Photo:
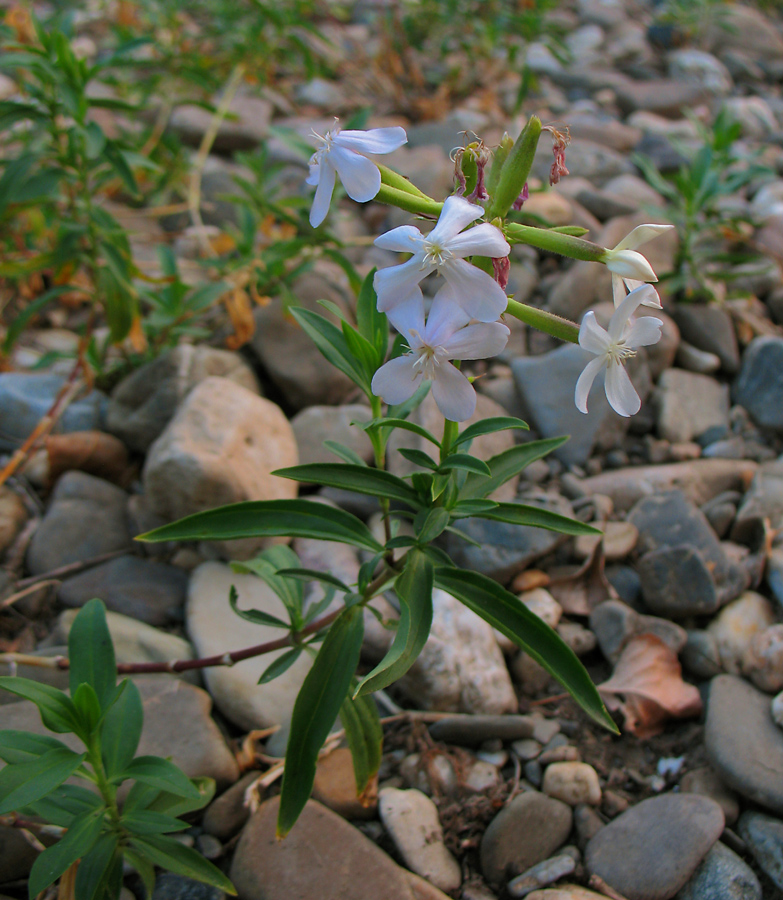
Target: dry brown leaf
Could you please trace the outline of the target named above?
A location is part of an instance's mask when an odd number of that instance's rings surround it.
[[[661,732],[666,720],[671,717],[682,718],[698,715],[703,707],[698,688],[683,681],[681,667],[676,654],[659,638],[651,634],[641,634],[630,639],[623,650],[611,678],[597,687],[609,710],[620,710],[625,718],[625,728],[643,740]]]
[[[588,616],[594,608],[608,599],[618,599],[618,594],[605,575],[605,563],[602,538],[596,544],[591,554],[580,568],[570,574],[557,576],[551,573],[548,589],[566,614]]]
[[[248,294],[245,290],[238,288],[223,296],[223,301],[229,315],[235,333],[228,337],[225,343],[229,350],[237,350],[251,339],[255,331],[255,321],[253,317],[251,303]]]

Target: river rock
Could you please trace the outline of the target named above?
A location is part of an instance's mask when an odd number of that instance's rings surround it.
[[[737,339],[731,316],[725,308],[714,305],[694,304],[678,304],[673,307],[672,315],[680,330],[683,339],[703,351],[715,354],[720,359],[723,370],[730,374],[735,374],[740,368],[740,359]]]
[[[127,494],[120,488],[106,481],[78,471],[69,471],[60,478],[52,494],[49,507],[29,546],[26,559],[27,567],[33,575],[40,575],[64,565],[85,561],[97,556],[119,550],[131,551],[133,547],[126,514]]]
[[[210,347],[184,344],[165,352],[124,379],[113,391],[107,408],[106,419],[107,430],[121,438],[127,446],[139,453],[145,453],[153,442],[158,438],[175,413],[180,403],[194,387],[208,377],[226,378],[254,392],[258,393],[258,383],[252,371],[238,354]]]
[[[708,756],[713,767],[724,782],[744,797],[774,812],[783,813],[783,733],[777,726],[771,716],[769,695],[763,693],[744,680],[732,675],[719,675],[710,684],[704,738]]]
[[[341,747],[318,759],[312,793],[312,798],[347,819],[375,819],[377,815],[377,777],[367,786],[361,800],[358,796],[351,751],[348,747]]]
[[[669,53],[668,58],[669,75],[676,80],[701,86],[713,96],[725,96],[733,90],[733,80],[726,66],[719,60],[711,54],[704,51],[691,48],[685,48]]]
[[[186,611],[186,630],[199,656],[206,656],[240,649],[279,638],[285,634],[281,629],[249,622],[233,613],[227,603],[232,584],[238,592],[238,606],[242,609],[257,609],[288,621],[283,603],[259,577],[248,574],[236,574],[226,565],[216,562],[205,562],[191,574]],[[204,670],[205,683],[218,708],[227,718],[245,731],[280,725],[287,728],[297,694],[312,663],[308,654],[302,654],[294,665],[277,678],[265,685],[257,684],[261,675],[275,658],[281,655],[282,650],[240,662],[230,667],[215,667]]]
[[[518,704],[506,665],[491,626],[461,603],[444,591],[435,588],[433,592],[434,617],[430,635],[418,659],[398,683],[400,688],[422,709],[428,709],[468,713],[498,714],[518,711]]]
[[[371,463],[374,457],[372,445],[368,436],[359,426],[350,423],[369,421],[372,417],[369,407],[359,404],[348,404],[340,406],[327,406],[321,405],[311,406],[299,412],[290,422],[297,442],[300,464],[323,463],[333,463],[341,461],[329,448],[324,446],[324,441],[329,440],[342,444],[352,450],[366,462]]]
[[[783,338],[774,336],[760,336],[751,341],[743,355],[742,366],[733,388],[734,401],[746,409],[758,426],[783,432]]]
[[[777,819],[759,812],[749,810],[743,813],[740,818],[738,828],[741,836],[748,846],[756,862],[779,889],[783,890],[783,822]]]
[[[542,787],[542,791],[549,796],[562,801],[573,807],[583,803],[598,805],[601,801],[602,793],[597,772],[591,765],[581,762],[570,761],[552,763],[545,769]]]
[[[773,529],[779,529],[783,524],[783,459],[761,463],[737,512],[735,530],[739,530],[743,523],[755,519],[769,519],[770,525]]]
[[[683,887],[723,831],[724,817],[720,806],[708,798],[694,794],[678,794],[670,793],[642,801],[610,822],[589,841],[585,853],[585,863],[591,874],[597,874],[629,900],[667,900]]]
[[[728,387],[707,376],[672,368],[661,375],[655,397],[658,412],[657,425],[660,436],[671,442],[683,442],[692,440],[713,427],[728,427],[729,415],[729,398]]]
[[[726,606],[708,626],[707,630],[714,638],[717,644],[722,666],[729,673],[740,674],[754,638],[774,623],[774,612],[770,601],[761,595],[751,591],[745,591],[738,599]]]
[[[490,884],[499,885],[552,855],[566,841],[572,825],[572,811],[568,805],[536,791],[526,791],[516,797],[496,815],[489,825],[481,841],[481,867],[485,878]]]
[[[742,670],[743,674],[750,677],[754,684],[762,690],[769,693],[777,693],[783,689],[783,624],[774,624],[754,634],[744,654],[742,662]]]
[[[643,555],[637,563],[645,605],[655,614],[674,618],[713,613],[719,608],[719,599],[710,569],[697,549],[689,544],[676,547],[663,547]]]
[[[429,797],[417,790],[399,790],[395,788],[384,788],[379,795],[379,808],[380,818],[407,866],[443,891],[453,891],[459,888],[462,880],[459,863],[446,848],[443,842],[443,833],[436,806]]]
[[[759,881],[752,869],[732,850],[720,841],[717,841],[697,868],[691,878],[677,894],[675,900],[762,900],[762,891]]]
[[[370,840],[339,816],[312,800],[307,803],[295,826],[284,840],[278,840],[275,834],[280,799],[276,797],[263,803],[247,823],[235,851],[229,875],[238,891],[239,900],[291,900],[295,897],[318,897],[322,900],[367,900],[367,885],[372,885],[373,900],[415,900],[402,869]]]
[[[2,485],[0,489],[0,554],[3,554],[12,543],[28,518],[28,512],[22,497],[6,485]]]
[[[230,115],[219,122],[218,130],[211,148],[219,152],[228,152],[253,149],[266,139],[273,107],[270,101],[257,97],[239,95],[232,98],[228,108]],[[183,143],[196,147],[200,145],[204,135],[212,126],[214,121],[214,113],[200,106],[186,104],[175,107],[167,126],[175,133]],[[220,103],[220,98],[215,98],[214,102],[216,106]]]
[[[736,794],[723,783],[715,771],[710,766],[701,766],[686,773],[681,779],[679,785],[681,791],[685,793],[693,793],[706,796],[718,803],[723,810],[726,824],[730,826],[735,823],[739,815],[739,800]]]
[[[630,638],[638,634],[653,634],[658,637],[677,655],[687,642],[687,633],[682,627],[666,619],[640,614],[622,601],[610,599],[596,606],[590,613],[590,629],[595,635],[602,652],[608,661],[615,665],[620,657],[623,648]]]

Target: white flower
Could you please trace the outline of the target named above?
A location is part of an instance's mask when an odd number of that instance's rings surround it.
[[[392,152],[407,142],[406,130],[399,126],[373,129],[366,131],[353,130],[341,131],[335,118],[335,125],[323,136],[313,133],[320,145],[310,160],[310,171],[305,183],[317,186],[309,222],[314,228],[321,224],[327,215],[335,183],[335,176],[338,175],[350,198],[358,202],[366,202],[374,198],[380,190],[381,178],[378,168],[366,155],[380,155]]]
[[[587,399],[594,379],[602,369],[606,367],[605,386],[606,396],[613,409],[622,416],[632,416],[640,410],[641,402],[624,367],[626,360],[636,355],[638,348],[656,343],[660,339],[662,323],[660,319],[646,316],[633,320],[633,314],[640,305],[650,301],[654,289],[647,283],[629,293],[613,314],[607,331],[597,323],[594,312],[587,312],[582,321],[579,333],[579,345],[597,356],[587,364],[577,382],[575,392],[575,403],[580,412],[587,413]]]
[[[617,307],[625,300],[626,290],[631,291],[648,282],[657,282],[657,277],[649,262],[636,248],[664,233],[675,226],[669,225],[644,224],[636,227],[611,250],[607,250],[604,261],[608,268],[612,273],[613,304]],[[641,305],[662,309],[658,292],[654,291]]]
[[[413,253],[412,258],[405,263],[378,271],[373,281],[378,297],[378,310],[388,311],[411,294],[412,289],[431,272],[436,270],[443,274],[452,289],[456,300],[470,317],[486,323],[495,322],[506,309],[508,299],[506,293],[490,275],[465,261],[464,257],[474,255],[495,258],[507,256],[511,249],[501,231],[486,222],[461,233],[468,225],[485,214],[483,208],[457,196],[450,196],[446,200],[435,228],[425,237],[418,228],[408,225],[395,228],[378,238],[374,243],[382,249]]]
[[[447,283],[437,292],[425,324],[423,295],[417,286],[388,314],[393,326],[407,339],[409,350],[405,355],[388,361],[376,371],[372,381],[372,392],[390,404],[399,404],[410,398],[424,380],[431,381],[433,396],[440,411],[450,421],[464,421],[472,416],[476,405],[476,395],[469,379],[448,360],[482,359],[497,355],[505,347],[510,331],[503,323],[470,323],[469,317],[455,301],[452,288]]]

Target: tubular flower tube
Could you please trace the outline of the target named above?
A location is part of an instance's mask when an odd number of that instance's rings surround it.
[[[487,323],[495,322],[505,310],[508,300],[504,290],[490,275],[467,262],[464,257],[474,255],[495,258],[506,257],[511,249],[498,227],[485,223],[463,231],[472,222],[484,215],[484,210],[461,197],[452,195],[446,200],[435,228],[425,237],[416,226],[408,225],[395,228],[376,239],[375,244],[383,249],[414,254],[407,262],[378,271],[374,279],[379,311],[390,312],[398,303],[406,301],[416,286],[431,272],[440,271],[451,288],[455,301],[469,317]]]
[[[633,315],[638,307],[651,299],[655,289],[646,284],[630,292],[613,314],[606,330],[598,324],[594,312],[588,310],[582,321],[579,333],[579,345],[597,356],[589,362],[578,379],[575,390],[575,404],[580,412],[587,413],[587,400],[593,381],[602,369],[606,368],[605,387],[607,399],[614,410],[622,416],[628,417],[640,411],[641,402],[625,368],[625,362],[636,354],[638,348],[656,343],[660,339],[662,324],[660,319],[647,316],[634,320]]]
[[[673,225],[644,224],[636,227],[611,250],[607,250],[604,261],[612,274],[613,301],[616,308],[622,303],[626,295],[626,289],[631,292],[645,283],[658,281],[657,277],[649,262],[636,248],[646,243],[673,228]],[[642,305],[659,309],[661,305],[659,295],[655,292]]]
[[[425,324],[423,295],[417,286],[389,312],[389,320],[407,340],[409,349],[405,355],[390,360],[377,370],[372,380],[372,391],[390,404],[402,403],[413,395],[423,381],[431,381],[433,397],[442,414],[450,421],[465,421],[473,415],[476,405],[476,393],[469,380],[450,360],[481,359],[497,355],[505,347],[510,331],[503,323],[473,323],[455,299],[452,287],[446,284],[437,292]]]
[[[333,127],[322,136],[312,132],[319,145],[310,160],[310,171],[305,183],[317,186],[310,217],[310,223],[314,228],[321,224],[327,215],[337,175],[350,198],[357,202],[367,202],[378,194],[381,184],[381,176],[376,164],[366,157],[390,153],[408,142],[405,130],[399,126],[373,129],[366,131],[340,129],[336,118]]]

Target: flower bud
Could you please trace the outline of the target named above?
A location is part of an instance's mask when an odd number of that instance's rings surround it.
[[[638,251],[627,249],[615,249],[606,251],[602,260],[610,271],[624,278],[631,279],[642,282],[654,282],[658,280],[655,273],[647,259]]]
[[[496,190],[492,196],[488,217],[505,216],[522,191],[530,173],[542,128],[541,121],[536,116],[531,116],[518,138],[502,166]]]

